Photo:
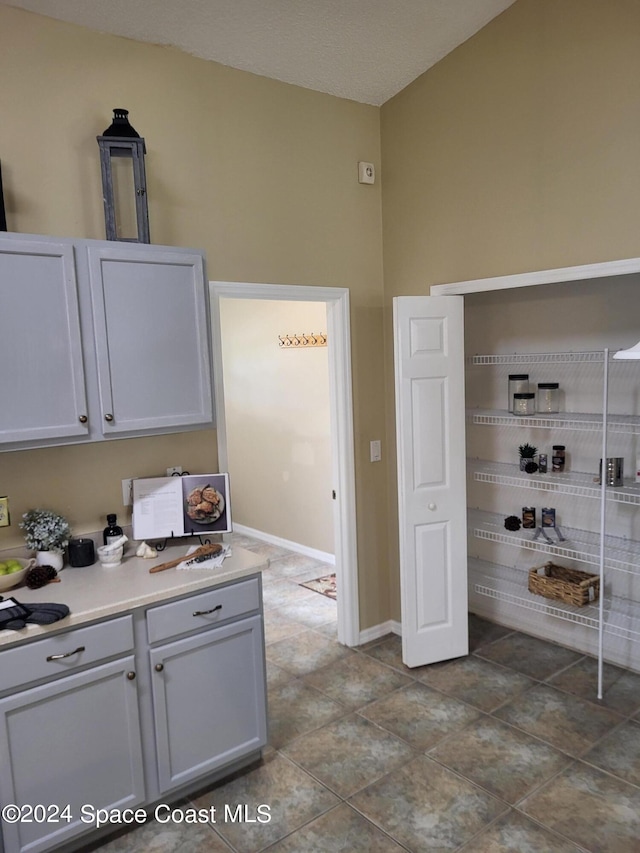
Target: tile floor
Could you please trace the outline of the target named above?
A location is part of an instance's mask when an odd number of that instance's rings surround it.
[[[184,806],[208,807],[246,803],[252,816],[260,803],[270,806],[271,822],[158,826],[153,822],[101,845],[99,853],[178,853],[259,853],[399,853],[403,851],[441,853],[640,853],[640,675],[605,666],[606,694],[600,703],[594,698],[595,662],[577,653],[470,616],[470,656],[450,662],[409,670],[402,664],[400,638],[390,635],[353,651],[336,643],[336,603],[297,584],[329,572],[325,564],[237,535],[234,542],[270,557],[270,566],[264,574],[264,590],[269,694],[270,744],[259,764],[191,798]]]

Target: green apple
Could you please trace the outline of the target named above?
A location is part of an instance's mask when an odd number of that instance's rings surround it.
[[[7,573],[11,574],[22,570],[23,566],[15,559],[8,559],[5,564],[7,568]]]
[[[8,568],[7,563],[3,562],[0,562],[0,575],[3,575],[8,573]]]

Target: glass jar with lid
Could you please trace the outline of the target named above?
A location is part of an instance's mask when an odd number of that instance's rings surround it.
[[[545,414],[559,413],[559,383],[555,382],[544,382],[537,385],[538,390],[537,397],[537,412]]]
[[[508,410],[512,413],[514,413],[514,394],[519,393],[524,393],[529,392],[529,374],[509,374],[508,379]]]
[[[527,392],[525,393],[514,393],[513,398],[513,414],[519,416],[530,416],[535,414],[535,393],[531,392]]]

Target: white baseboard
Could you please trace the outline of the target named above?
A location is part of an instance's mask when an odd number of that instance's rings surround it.
[[[396,634],[401,636],[401,624],[395,620],[388,620],[385,622],[371,627],[360,632],[359,637],[359,646],[387,635],[390,633]]]
[[[294,552],[317,559],[328,564],[335,565],[335,555],[325,552],[261,531],[234,522],[233,527],[234,532],[254,538],[276,546],[283,547]]]

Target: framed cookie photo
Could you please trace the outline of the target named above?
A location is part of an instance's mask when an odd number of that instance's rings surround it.
[[[229,475],[225,473],[202,475],[187,475],[180,477],[183,496],[184,528],[185,535],[204,535],[210,533],[228,533],[232,531],[229,485]]]

